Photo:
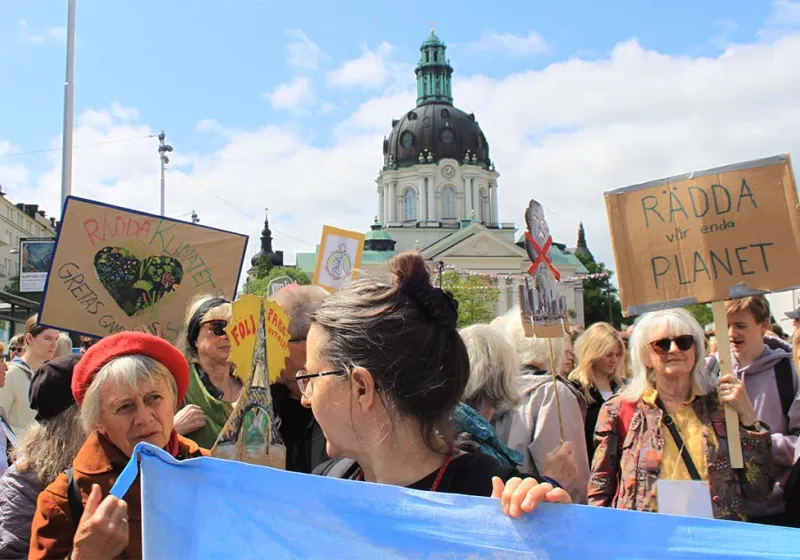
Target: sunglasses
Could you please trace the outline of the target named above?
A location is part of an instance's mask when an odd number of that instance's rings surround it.
[[[11,352],[16,352],[21,350],[21,348],[13,346],[11,346],[10,349]]]
[[[663,338],[651,342],[650,345],[656,353],[663,355],[669,353],[673,342],[675,342],[675,344],[680,351],[687,351],[694,347],[695,343],[694,337],[691,335],[680,335],[682,336]]]
[[[229,322],[222,320],[215,320],[206,323],[208,326],[211,333],[216,336],[223,336],[227,335],[226,328]]]

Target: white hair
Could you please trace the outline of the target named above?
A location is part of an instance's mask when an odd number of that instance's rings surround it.
[[[86,433],[91,433],[99,423],[102,407],[100,395],[102,388],[109,383],[113,383],[116,388],[136,388],[141,381],[150,381],[154,383],[163,382],[169,387],[173,400],[173,406],[177,408],[177,388],[173,375],[163,364],[149,357],[141,355],[126,355],[114,359],[105,364],[96,374],[85,394],[81,410],[81,417]]]
[[[551,370],[549,345],[551,343],[555,372],[561,372],[566,346],[564,337],[551,339],[549,343],[547,338],[526,337],[523,327],[519,307],[515,307],[506,313],[503,320],[498,322],[502,325],[504,336],[515,350],[522,365],[532,365],[544,370]]]
[[[73,343],[68,333],[62,332],[59,335],[57,343],[57,347],[55,352],[53,358],[56,358],[66,356],[72,354],[73,347]]]
[[[624,401],[638,401],[648,387],[655,388],[655,373],[645,365],[645,354],[650,351],[648,346],[656,332],[662,332],[671,337],[689,335],[694,336],[696,359],[691,372],[693,391],[699,395],[706,395],[714,390],[717,382],[714,377],[705,373],[705,336],[702,328],[689,312],[680,308],[652,312],[644,314],[635,322],[629,343],[632,375],[630,382],[620,394]]]
[[[520,368],[517,356],[513,348],[496,328],[483,324],[476,324],[460,330],[460,334],[465,344],[469,358],[470,370],[469,378],[462,400],[478,411],[490,407],[499,413],[511,410],[521,402],[522,395],[517,383]]]

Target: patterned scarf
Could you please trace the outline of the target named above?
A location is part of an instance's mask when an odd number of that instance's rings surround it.
[[[470,406],[464,403],[459,403],[453,412],[451,419],[452,426],[456,433],[466,433],[479,445],[481,452],[494,458],[501,464],[516,467],[522,465],[524,460],[523,454],[510,448],[499,439],[494,429],[488,421]]]

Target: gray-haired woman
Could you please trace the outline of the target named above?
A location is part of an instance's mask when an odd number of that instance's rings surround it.
[[[744,521],[744,498],[763,502],[772,494],[773,478],[770,430],[758,422],[753,407],[742,382],[731,374],[718,380],[704,374],[705,340],[703,330],[694,318],[682,308],[644,314],[636,323],[630,342],[633,377],[625,390],[602,404],[595,430],[596,449],[589,486],[589,504],[641,511],[659,511],[657,484],[658,479],[707,481],[714,518]],[[744,471],[733,470],[729,459],[728,438],[723,405],[730,405],[738,414],[742,424],[740,435],[744,458]]]
[[[13,464],[0,479],[0,559],[28,559],[31,525],[36,508],[37,497],[58,475],[69,467],[85,439],[79,410],[70,389],[73,370],[80,356],[71,355],[51,360],[40,367],[32,381],[30,395],[30,407],[36,411],[36,420],[16,446],[12,455]]]

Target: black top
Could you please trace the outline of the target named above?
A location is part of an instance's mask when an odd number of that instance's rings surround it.
[[[528,478],[532,475],[520,473],[516,468],[500,465],[496,460],[489,456],[481,453],[465,453],[457,456],[451,461],[442,477],[437,491],[441,492],[475,496],[490,497],[492,493],[492,476],[499,476],[504,482],[514,477]],[[361,467],[351,459],[335,458],[324,463],[314,470],[314,474],[353,480],[357,478],[361,472]],[[439,468],[406,488],[430,491],[438,474]]]
[[[299,400],[292,398],[289,389],[284,385],[274,384],[270,386],[274,412],[280,419],[279,432],[286,448],[286,470],[295,472],[310,473],[319,465],[328,460],[326,452],[326,440],[310,409],[303,406]]]
[[[586,416],[585,429],[585,434],[588,458],[590,466],[591,466],[595,450],[594,439],[595,429],[600,409],[605,401],[599,390],[593,384],[589,390],[589,394],[594,402],[588,403]],[[576,381],[572,381],[574,387],[583,393],[583,387]],[[617,385],[612,380],[611,385],[612,392],[616,393],[617,389]]]

